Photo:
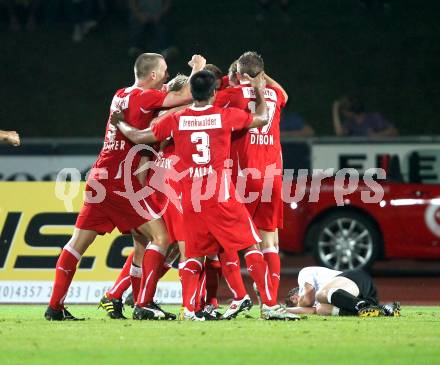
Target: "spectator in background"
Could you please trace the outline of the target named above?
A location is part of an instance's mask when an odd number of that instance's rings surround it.
[[[93,0],[71,0],[70,6],[70,10],[74,28],[72,36],[72,40],[77,43],[81,42],[86,35],[94,28],[98,25],[94,12],[96,4],[101,10],[104,10],[105,5],[101,0],[97,1],[97,3]]]
[[[160,53],[166,58],[177,51],[175,47],[169,46],[167,35],[167,31],[164,20],[165,16],[169,11],[171,6],[171,0],[129,0],[128,2],[130,13],[130,37],[129,56],[136,57],[146,49],[147,51]],[[150,46],[145,48],[147,35],[149,35],[151,40]]]
[[[21,30],[22,25],[19,18],[25,18],[26,28],[29,31],[34,31],[36,27],[36,14],[40,1],[38,0],[5,0],[5,4],[8,12],[10,27],[11,31],[17,31]]]
[[[346,96],[333,103],[332,113],[334,130],[337,136],[366,136],[370,137],[391,136],[399,135],[397,129],[379,113],[366,113],[364,103],[356,96]]]
[[[312,127],[308,124],[305,121],[299,114],[291,112],[287,112],[283,111],[281,116],[280,129],[281,137],[309,137],[314,136],[315,133]]]

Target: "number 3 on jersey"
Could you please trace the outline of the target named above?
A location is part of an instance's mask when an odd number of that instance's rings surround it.
[[[191,142],[196,144],[196,148],[199,154],[192,154],[193,161],[197,164],[205,164],[209,163],[211,158],[210,154],[209,141],[209,135],[205,132],[193,132],[191,135]]]
[[[270,130],[274,115],[275,115],[276,107],[276,103],[270,101],[266,101],[266,103],[268,110],[269,119],[268,124],[266,124],[263,128],[262,126],[261,133],[263,134],[267,134]],[[250,101],[248,104],[248,108],[252,114],[255,114],[256,109],[256,105],[255,101]],[[249,130],[250,133],[254,133],[258,134],[259,133],[259,129],[257,128],[253,128]]]

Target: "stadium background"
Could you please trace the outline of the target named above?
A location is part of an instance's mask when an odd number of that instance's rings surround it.
[[[290,1],[288,23],[276,5],[262,23],[256,23],[257,5],[255,0],[223,1],[175,0],[166,21],[170,35],[170,42],[178,47],[179,55],[169,62],[170,74],[189,71],[186,65],[189,56],[196,52],[204,53],[210,62],[217,64],[225,71],[233,59],[245,50],[254,49],[265,55],[267,70],[285,85],[290,95],[288,109],[298,112],[314,127],[318,135],[332,135],[331,102],[346,92],[356,91],[362,95],[369,110],[381,112],[396,124],[402,135],[440,134],[439,118],[440,74],[437,70],[440,50],[440,34],[438,27],[439,2],[434,0],[416,2],[407,0],[388,1],[389,7],[384,10],[367,11],[358,0],[311,1]],[[2,129],[20,128],[24,137],[101,137],[110,99],[115,89],[132,82],[132,60],[127,56],[128,42],[128,13],[124,1],[108,0],[108,13],[99,15],[99,26],[80,43],[71,43],[72,27],[66,5],[69,1],[47,0],[41,2],[37,27],[34,32],[9,32],[5,6],[0,7],[2,56],[0,60],[2,85],[0,92],[2,103]]]
[[[302,114],[320,136],[332,136],[331,103],[342,94],[352,91],[360,92],[370,110],[379,110],[397,126],[402,136],[393,141],[420,142],[419,135],[432,136],[440,134],[439,116],[440,75],[437,71],[440,51],[440,35],[437,16],[440,6],[437,1],[414,2],[410,1],[390,1],[387,9],[369,12],[355,0],[291,2],[288,21],[279,8],[274,7],[261,24],[255,21],[258,9],[253,0],[210,2],[198,0],[175,0],[167,21],[171,41],[180,51],[169,63],[170,74],[189,71],[186,62],[191,53],[200,52],[211,62],[226,70],[231,61],[246,49],[258,50],[265,58],[267,71],[286,86],[290,99],[287,109]],[[0,60],[2,86],[0,92],[2,103],[1,130],[19,130],[24,142],[23,148],[15,151],[1,146],[0,170],[10,163],[10,158],[48,155],[95,155],[99,150],[109,103],[115,89],[132,83],[132,59],[127,54],[128,43],[127,14],[123,1],[108,1],[107,13],[100,15],[98,27],[80,43],[71,42],[72,26],[62,1],[42,1],[38,15],[38,25],[34,32],[9,32],[6,13],[2,11],[0,41],[4,51]],[[423,303],[438,303],[438,278],[440,271],[439,263],[399,262],[377,264],[373,272],[379,281],[379,290],[393,298],[403,297],[408,304],[421,297],[419,290],[425,291]],[[292,167],[310,166],[309,140],[286,142],[285,154]],[[281,296],[295,279],[294,275],[299,267],[312,261],[307,257],[287,258],[282,263],[288,275],[281,292]],[[10,194],[11,190],[2,184],[2,197],[8,196],[25,210],[35,209],[35,199]],[[15,274],[2,268],[2,280],[13,279]],[[9,256],[7,261],[11,271],[15,261]],[[66,148],[59,137],[70,139]],[[7,179],[12,175],[1,172],[1,179]],[[404,275],[405,291],[399,284]],[[403,289],[395,295],[391,288]],[[49,254],[56,255],[58,249],[51,249]],[[426,299],[426,287],[430,294]]]

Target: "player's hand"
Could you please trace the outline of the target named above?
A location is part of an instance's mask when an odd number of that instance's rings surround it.
[[[264,77],[264,72],[260,72],[259,74],[252,78],[248,74],[244,74],[243,77],[245,80],[250,82],[251,86],[255,88],[264,89],[266,85],[266,81]]]
[[[19,134],[15,131],[7,131],[6,134],[5,139],[7,143],[15,147],[20,146],[21,143]]]
[[[205,67],[206,63],[206,59],[203,56],[199,55],[195,54],[197,55],[193,55],[191,60],[188,63],[189,66],[193,68],[197,68],[197,69],[201,70]]]
[[[119,123],[119,122],[124,120],[124,116],[122,111],[117,110],[113,112],[110,117],[110,123],[115,126]]]
[[[339,111],[340,107],[340,103],[339,100],[335,100],[333,103],[333,110],[338,111]]]

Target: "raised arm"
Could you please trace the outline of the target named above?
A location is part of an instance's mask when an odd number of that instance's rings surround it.
[[[122,112],[113,112],[110,119],[111,124],[117,127],[125,137],[129,139],[133,144],[151,144],[157,142],[157,140],[151,130],[151,128],[143,129],[145,130],[140,130],[132,126],[121,120]]]
[[[206,59],[200,55],[193,55],[192,59],[188,63],[189,66],[192,67],[192,71],[185,86],[181,90],[177,91],[169,92],[165,98],[163,104],[163,108],[168,108],[190,103],[192,99],[192,96],[190,91],[189,80],[191,79],[192,75],[199,71],[203,70],[206,64]]]
[[[288,100],[288,95],[284,88],[276,81],[266,74],[264,74],[267,86],[275,87],[281,90],[282,93],[285,99],[286,104]]]
[[[267,124],[269,120],[268,112],[266,103],[264,97],[264,88],[265,84],[264,77],[263,73],[261,73],[254,78],[250,78],[248,74],[244,76],[250,81],[254,91],[256,99],[255,100],[255,113],[252,114],[253,118],[252,122],[248,128],[258,128],[263,126]]]

